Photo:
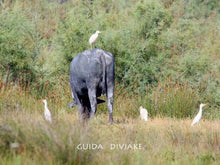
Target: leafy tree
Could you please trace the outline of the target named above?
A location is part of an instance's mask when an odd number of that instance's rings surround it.
[[[18,79],[26,81],[32,77],[34,73],[32,63],[36,55],[34,50],[33,39],[31,34],[33,30],[32,24],[30,23],[25,15],[23,15],[21,9],[15,8],[11,10],[4,10],[0,15],[0,67],[2,71],[3,75],[6,79],[6,83],[10,82],[9,81]]]

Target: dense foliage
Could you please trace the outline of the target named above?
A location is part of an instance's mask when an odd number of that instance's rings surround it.
[[[49,84],[50,89],[55,88],[64,80],[68,81],[69,69],[70,62],[75,55],[80,52],[91,48],[87,41],[91,34],[98,30],[102,31],[95,46],[110,52],[115,56],[116,68],[116,82],[119,92],[127,93],[131,96],[141,95],[146,97],[148,101],[144,101],[147,106],[149,101],[153,100],[153,104],[163,104],[155,100],[155,93],[176,87],[176,83],[180,86],[187,86],[187,91],[193,91],[194,102],[189,102],[193,97],[182,97],[190,99],[180,101],[197,104],[201,102],[208,102],[212,109],[218,109],[220,105],[220,96],[219,83],[220,79],[219,34],[219,0],[197,0],[191,1],[175,0],[121,0],[117,1],[107,0],[108,1],[100,0],[81,1],[65,0],[60,1],[54,0],[14,0],[10,1],[1,1],[0,12],[0,72],[2,79],[7,83],[12,82],[17,83],[21,81],[25,84],[31,85],[33,90],[39,88],[37,95],[46,94],[44,86]],[[163,83],[163,90],[159,83]],[[152,110],[158,110],[155,106]]]

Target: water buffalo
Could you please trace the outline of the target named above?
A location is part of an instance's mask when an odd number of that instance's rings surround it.
[[[84,118],[88,118],[93,117],[96,111],[97,107],[97,103],[100,103],[104,101],[96,98],[106,93],[107,103],[108,108],[109,112],[109,122],[112,123],[113,121],[113,105],[114,83],[114,58],[112,54],[101,49],[94,49],[92,50],[87,50],[83,52],[76,55],[73,59],[70,66],[70,84],[74,101],[67,105],[72,106],[77,105],[79,110],[80,117]],[[85,112],[88,111],[88,114]]]

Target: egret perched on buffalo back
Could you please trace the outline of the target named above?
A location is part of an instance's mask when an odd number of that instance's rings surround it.
[[[51,114],[47,106],[47,102],[44,98],[42,101],[44,104],[45,108],[44,113],[45,119],[51,123],[52,123],[52,119]]]
[[[93,47],[93,45],[96,41],[98,37],[98,35],[102,32],[98,31],[95,31],[97,32],[93,34],[89,39],[89,43],[91,46],[92,49]]]
[[[202,104],[201,102],[199,112],[198,113],[191,124],[191,126],[192,126],[200,121],[200,120],[202,116],[202,108],[207,104]]]
[[[140,115],[141,119],[145,120],[147,123],[148,117],[148,111],[141,106],[140,105],[139,111],[140,109]]]

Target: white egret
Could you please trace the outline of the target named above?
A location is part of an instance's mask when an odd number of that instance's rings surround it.
[[[50,112],[47,106],[47,102],[44,98],[42,101],[44,103],[45,107],[44,113],[45,119],[51,123],[52,123],[52,117]]]
[[[97,32],[93,34],[89,39],[89,43],[91,46],[92,49],[93,47],[93,45],[96,41],[98,37],[98,35],[102,32],[98,31],[95,31]]]
[[[139,111],[140,109],[140,115],[141,119],[145,120],[147,123],[148,119],[148,111],[141,106],[140,105]]]
[[[201,102],[199,112],[198,113],[191,124],[191,126],[192,126],[200,121],[200,120],[202,116],[202,108],[207,104],[202,104]]]

